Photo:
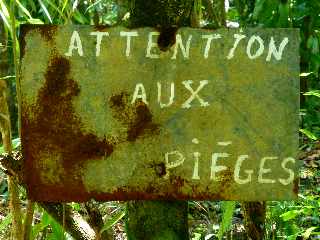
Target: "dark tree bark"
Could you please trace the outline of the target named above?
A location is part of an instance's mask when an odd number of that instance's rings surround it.
[[[264,238],[265,232],[265,228],[266,206],[266,202],[244,202],[242,205],[244,212],[245,227],[248,237],[249,240],[263,240]]]
[[[188,224],[187,217],[188,203],[185,201],[132,201],[127,204],[127,214],[126,227],[128,240],[184,240],[189,239],[188,232]],[[165,49],[175,42],[169,40],[174,37],[174,31],[166,31],[172,27],[190,26],[193,3],[193,0],[157,0],[151,1],[141,0],[129,1],[130,12],[129,27],[143,27],[148,26],[160,28],[160,37],[164,39],[163,44],[168,46],[160,46],[161,49]],[[172,36],[169,35],[172,32]]]
[[[190,18],[194,0],[156,0],[152,1],[140,0],[136,0],[134,1],[128,1],[132,4],[129,4],[130,10],[130,27],[142,27],[146,26],[157,27],[159,26],[163,27],[176,26],[190,26]]]
[[[132,201],[127,204],[127,218],[126,227],[128,239],[131,240],[184,240],[189,239],[188,232],[188,223],[187,219],[188,209],[187,201]]]

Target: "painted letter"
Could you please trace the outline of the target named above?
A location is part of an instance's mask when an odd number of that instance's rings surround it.
[[[194,82],[191,80],[186,80],[188,81],[183,81],[182,83],[185,87],[186,88],[191,92],[191,96],[183,103],[181,107],[184,108],[190,108],[191,106],[190,102],[191,103],[196,97],[199,100],[200,104],[202,107],[206,107],[209,106],[209,103],[205,101],[201,98],[200,98],[198,94],[201,89],[206,85],[208,84],[208,80],[204,80],[200,81],[200,84],[196,91],[193,90],[191,86],[191,84]]]
[[[150,32],[148,38],[148,42],[147,46],[146,55],[147,58],[151,58],[155,59],[161,57],[157,54],[152,53],[152,48],[153,48],[157,47],[157,43],[153,42],[153,36],[158,36],[161,34],[158,32]]]
[[[138,34],[136,31],[127,32],[121,31],[120,34],[121,37],[127,37],[126,52],[126,56],[128,57],[130,56],[131,46],[131,37],[135,37],[139,35]]]
[[[295,163],[295,159],[291,157],[287,157],[289,158],[286,158],[282,161],[281,166],[289,175],[290,176],[286,179],[281,179],[280,177],[279,182],[283,185],[287,185],[293,182],[294,178],[294,172],[293,170],[286,167],[286,165],[289,161],[290,162],[293,164]]]
[[[137,98],[138,99],[142,99],[142,101],[146,104],[148,104],[147,100],[146,93],[144,86],[142,83],[138,83],[138,85],[137,83],[135,89],[131,103],[132,104],[134,104]]]
[[[167,107],[171,105],[172,105],[174,98],[175,90],[175,86],[173,82],[171,83],[170,88],[170,95],[169,102],[165,104],[161,102],[161,95],[162,89],[161,91],[162,86],[161,83],[157,82],[158,92],[158,101],[161,109],[162,108]]]
[[[216,180],[216,173],[222,171],[226,170],[227,168],[227,167],[222,165],[218,166],[217,163],[218,158],[225,158],[229,157],[229,154],[227,153],[213,153],[212,156],[211,173],[210,179],[215,180]]]
[[[250,182],[251,181],[252,173],[253,175],[253,170],[247,170],[243,171],[247,174],[248,177],[245,179],[240,179],[240,172],[241,166],[243,161],[248,158],[248,155],[240,155],[237,160],[234,171],[234,179],[236,183],[241,184],[245,184]]]
[[[174,151],[166,153],[165,154],[165,159],[166,175],[165,174],[164,178],[168,178],[169,176],[169,169],[175,168],[183,164],[185,160],[184,156],[178,151]],[[177,159],[174,161],[169,162],[169,157],[170,155],[174,155],[177,156]]]
[[[203,40],[204,39],[207,39],[207,41],[204,52],[204,58],[208,58],[211,45],[211,43],[213,39],[217,39],[221,38],[221,35],[219,34],[212,34],[208,35],[202,35]]]
[[[78,32],[77,31],[73,31],[73,33],[71,37],[70,42],[69,49],[67,53],[64,54],[67,56],[72,56],[73,52],[73,51],[75,48],[78,52],[79,56],[83,56],[83,50],[81,40]]]
[[[281,60],[283,52],[283,51],[285,47],[288,43],[288,41],[289,41],[287,37],[284,38],[281,43],[279,47],[279,49],[278,51],[275,45],[275,42],[273,37],[272,36],[269,45],[269,51],[267,56],[266,61],[270,61],[272,55],[274,56],[276,60]]]
[[[261,159],[259,173],[258,178],[258,182],[261,183],[275,183],[275,180],[271,179],[264,179],[263,176],[264,174],[272,172],[271,171],[271,169],[265,169],[264,166],[266,161],[269,160],[274,160],[278,158],[276,157],[265,157]]]
[[[199,158],[201,154],[199,152],[195,152],[193,153],[195,162],[194,161],[194,166],[192,179],[199,180],[200,180],[199,171]]]
[[[107,32],[91,32],[90,35],[95,36],[97,37],[96,42],[96,56],[100,56],[101,43],[103,36],[109,36],[109,33]]]
[[[176,36],[176,41],[174,51],[174,53],[171,59],[176,59],[178,50],[178,48],[179,46],[184,57],[188,59],[189,58],[190,42],[191,44],[192,35],[189,35],[186,45],[186,47],[183,45],[181,36],[182,35],[178,34]]]
[[[247,36],[239,34],[234,34],[235,42],[234,41],[234,46],[231,48],[227,57],[227,59],[232,59],[234,57],[234,53],[237,47],[241,40],[245,38]]]
[[[254,59],[262,55],[264,50],[264,43],[262,38],[258,36],[252,35],[254,36],[251,36],[248,42],[247,47],[247,54],[250,59]],[[251,50],[252,46],[255,41],[257,41],[259,43],[259,47],[255,54],[251,54]]]

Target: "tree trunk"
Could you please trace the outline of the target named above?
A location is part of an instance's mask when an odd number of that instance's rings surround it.
[[[189,239],[188,230],[188,205],[187,201],[132,201],[127,203],[127,212],[126,229],[128,240],[184,240]],[[163,42],[165,46],[161,46],[161,49],[168,49],[166,48],[175,42],[169,40],[174,37],[174,31],[165,31],[173,27],[190,26],[191,22],[191,18],[192,8],[194,4],[192,0],[156,0],[152,1],[139,0],[129,1],[130,12],[129,27],[143,27],[148,26],[160,28],[160,37],[166,37]],[[161,36],[162,34],[166,36]]]
[[[266,206],[266,202],[244,202],[242,205],[244,212],[245,227],[247,235],[249,240],[264,240],[265,228]]]
[[[128,239],[131,240],[184,240],[189,239],[188,232],[188,223],[187,219],[188,213],[188,206],[186,201],[134,201],[127,203],[127,218],[126,227]]]

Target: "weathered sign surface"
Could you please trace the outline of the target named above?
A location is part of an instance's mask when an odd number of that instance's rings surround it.
[[[182,28],[169,36],[151,28],[135,29],[95,27],[91,26],[23,26],[21,44],[22,143],[25,162],[25,176],[30,196],[35,200],[46,201],[84,201],[90,198],[102,200],[157,199],[210,199],[265,200],[294,199],[297,194],[297,171],[299,83],[298,29],[224,29],[212,31],[198,29]],[[173,46],[165,48],[163,43],[172,41]]]

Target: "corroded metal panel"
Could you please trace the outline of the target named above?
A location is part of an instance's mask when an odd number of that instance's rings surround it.
[[[90,198],[102,200],[157,199],[209,199],[264,200],[294,199],[297,194],[297,171],[299,84],[298,29],[223,29],[212,31],[208,30],[184,28],[163,33],[151,28],[132,29],[85,26],[33,26],[27,25],[22,27],[21,48],[22,143],[25,164],[25,176],[30,197],[40,201],[84,201]],[[163,46],[171,42],[172,46]]]

